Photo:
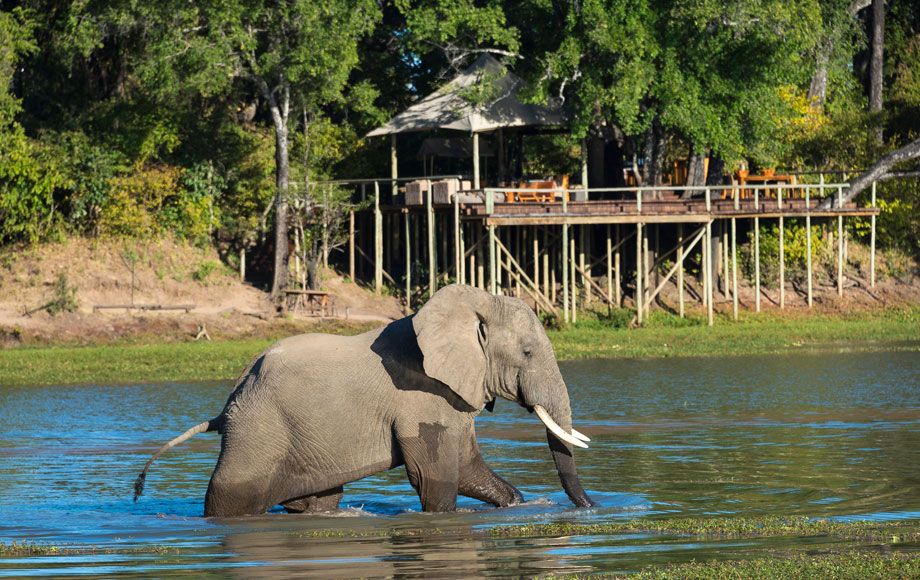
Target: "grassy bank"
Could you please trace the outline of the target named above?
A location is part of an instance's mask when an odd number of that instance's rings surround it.
[[[659,357],[781,353],[803,350],[863,350],[898,348],[914,350],[920,348],[920,307],[899,307],[832,316],[812,314],[745,313],[739,322],[721,316],[712,328],[698,315],[683,319],[656,312],[646,327],[632,330],[620,326],[617,320],[597,316],[562,329],[548,331],[559,359],[603,357]],[[255,339],[206,342],[136,343],[116,342],[92,346],[22,347],[0,350],[0,385],[23,385],[181,381],[201,379],[231,379],[237,376],[254,356],[274,340],[272,335]],[[368,330],[367,326],[335,327],[337,333],[353,333]]]

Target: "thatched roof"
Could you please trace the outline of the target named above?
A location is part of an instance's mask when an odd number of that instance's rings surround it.
[[[391,119],[388,123],[368,133],[368,137],[425,130],[450,129],[475,133],[510,127],[561,126],[566,123],[561,107],[556,106],[526,104],[517,99],[517,93],[524,83],[522,79],[504,69],[502,65],[488,54],[484,54],[470,67],[447,84]],[[463,90],[485,79],[498,78],[495,82],[499,89],[499,97],[482,107],[473,107],[462,95]]]

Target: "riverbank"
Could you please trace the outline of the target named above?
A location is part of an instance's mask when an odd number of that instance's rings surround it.
[[[771,311],[758,314],[745,313],[737,323],[726,315],[721,315],[713,327],[708,327],[700,314],[682,318],[661,312],[655,313],[646,327],[635,329],[619,327],[616,319],[596,317],[562,329],[548,331],[559,360],[607,357],[621,358],[724,355],[777,354],[796,351],[862,351],[899,349],[920,350],[920,306],[901,305],[892,307],[836,315]],[[263,327],[245,339],[195,340],[189,335],[142,335],[107,341],[101,339],[83,347],[66,340],[39,346],[19,346],[0,350],[0,385],[37,385],[86,383],[111,384],[201,380],[230,380],[236,377],[255,355],[279,338],[303,332],[325,332],[337,334],[357,334],[380,326],[380,322],[316,321],[283,320],[274,325]]]

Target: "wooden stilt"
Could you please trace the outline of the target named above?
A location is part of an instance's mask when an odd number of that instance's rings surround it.
[[[430,181],[427,182],[426,202],[428,253],[428,258],[429,280],[428,284],[430,297],[437,291],[437,258],[435,242],[435,216],[433,206],[433,194]]]
[[[636,280],[635,299],[637,311],[637,322],[641,325],[643,321],[643,310],[642,306],[644,293],[642,289],[643,285],[643,276],[642,272],[643,268],[643,253],[642,249],[643,227],[643,223],[636,223],[636,244],[637,248],[636,253]]]
[[[576,264],[576,241],[574,235],[570,240],[570,262],[571,267],[570,278],[572,291],[571,296],[571,317],[572,323],[577,323],[577,287],[575,282],[576,278],[575,266]]]
[[[455,278],[457,282],[462,284],[463,254],[461,238],[461,227],[459,205],[459,196],[455,195],[453,201],[453,220],[454,242],[454,262]]]
[[[356,281],[355,274],[355,216],[354,211],[349,211],[349,278],[352,283]]]
[[[761,309],[760,276],[760,269],[759,218],[755,216],[754,221],[754,256],[755,272],[754,276],[755,290],[755,311],[760,313]]]
[[[607,282],[607,291],[608,313],[609,315],[612,311],[613,287],[613,274],[612,253],[611,227],[608,223],[606,227],[606,244]]]
[[[780,308],[783,309],[785,305],[785,263],[784,240],[784,219],[781,215],[779,218],[779,282],[780,304]]]
[[[622,279],[621,274],[622,252],[622,242],[621,237],[620,226],[618,223],[615,227],[615,238],[616,246],[614,260],[614,285],[615,299],[617,307],[621,308],[623,303],[622,300]]]
[[[737,260],[736,235],[737,231],[736,226],[736,218],[731,218],[731,257],[732,279],[733,314],[734,320],[738,321],[738,306],[739,308],[738,291]]]
[[[374,193],[375,197],[374,202],[375,244],[374,258],[375,276],[375,293],[379,295],[382,291],[383,275],[382,253],[383,239],[383,225],[382,214],[380,210],[380,195],[379,182],[374,181]]]
[[[404,308],[405,315],[408,315],[411,311],[412,286],[411,283],[411,240],[410,215],[407,211],[404,215],[405,249],[405,282],[406,302]]]
[[[871,229],[870,234],[870,287],[875,287],[876,281],[876,216],[873,214],[870,218]],[[871,206],[874,210],[876,207],[876,182],[873,182],[871,192]]]
[[[712,220],[710,219],[707,223],[706,227],[704,259],[705,265],[705,290],[707,297],[707,317],[709,326],[713,326],[713,303],[712,260]]]
[[[810,204],[810,188],[805,187],[806,213],[806,258],[807,280],[807,303],[810,309],[813,305],[813,275],[812,252],[812,236],[811,227]]]
[[[680,318],[684,318],[685,314],[684,293],[684,247],[683,224],[677,224],[677,242],[678,246],[677,255],[678,268],[677,273],[678,298],[679,302],[679,314]]]
[[[497,274],[498,272],[495,239],[495,225],[488,226],[489,248],[489,258],[490,292],[494,295],[496,295],[498,291],[498,281]]]
[[[561,256],[560,265],[562,273],[563,306],[564,314],[564,319],[566,323],[570,322],[569,305],[569,266],[567,257],[569,240],[569,228],[568,224],[563,224],[562,229]]]
[[[532,236],[533,269],[534,292],[540,293],[540,258],[538,234],[536,227],[531,230]]]

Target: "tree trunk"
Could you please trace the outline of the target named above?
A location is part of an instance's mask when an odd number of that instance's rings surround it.
[[[892,175],[887,172],[895,165],[904,161],[920,157],[920,137],[904,147],[891,152],[884,156],[866,171],[850,181],[850,187],[843,191],[843,198],[838,204],[842,205],[851,201],[874,182],[886,179]],[[837,195],[835,194],[824,199],[816,209],[827,210],[837,206]]]
[[[823,40],[816,56],[816,67],[809,88],[808,97],[814,107],[819,110],[823,107],[826,95],[828,79],[828,66],[836,44],[843,32],[846,21],[838,20],[830,25],[830,31]],[[852,0],[846,11],[847,18],[855,18],[858,12],[866,8],[873,0]]]
[[[873,10],[872,19],[873,29],[871,49],[870,72],[870,91],[869,108],[870,112],[880,112],[882,108],[883,71],[884,49],[884,31],[885,17],[884,0],[873,0]],[[880,125],[876,134],[876,141],[881,145],[883,136]]]
[[[645,161],[644,172],[645,184],[653,186],[660,186],[662,182],[662,174],[661,159],[663,147],[663,131],[660,122],[656,116],[645,132]]]
[[[701,190],[688,187],[691,186],[698,186],[705,185],[706,179],[705,165],[706,147],[699,151],[692,147],[688,161],[687,187],[681,196],[681,199],[688,199]]]
[[[276,148],[275,152],[276,172],[276,192],[274,204],[275,210],[274,226],[275,230],[274,271],[271,292],[272,299],[278,299],[288,284],[288,257],[289,251],[288,218],[289,162],[288,137],[288,117],[290,102],[289,86],[284,82],[280,91],[280,101],[274,92],[263,90],[269,103],[275,131]]]

